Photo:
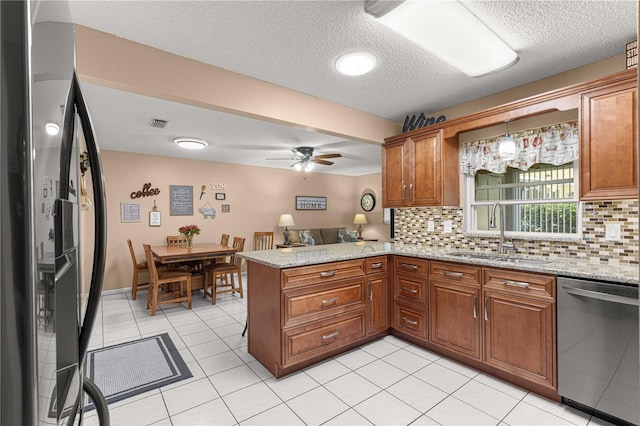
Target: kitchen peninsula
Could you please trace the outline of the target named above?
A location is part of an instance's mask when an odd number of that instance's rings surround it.
[[[507,256],[482,252],[456,252],[424,246],[369,242],[356,242],[330,245],[246,252],[239,255],[247,260],[249,352],[275,376],[280,377],[391,333],[455,360],[553,399],[558,399],[555,318],[556,276],[605,280],[638,285],[638,270],[634,267],[613,267],[565,258]]]

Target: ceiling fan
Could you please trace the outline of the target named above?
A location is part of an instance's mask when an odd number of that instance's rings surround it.
[[[304,146],[291,149],[295,157],[283,158],[267,158],[267,160],[292,160],[296,161],[290,166],[297,170],[311,171],[315,164],[332,165],[335,163],[325,160],[331,158],[338,158],[343,156],[338,153],[313,156],[314,147],[310,147]]]

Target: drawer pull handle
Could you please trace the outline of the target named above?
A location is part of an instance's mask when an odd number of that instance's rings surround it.
[[[403,316],[403,317],[400,318],[404,321],[412,325],[417,325],[418,323],[418,321],[408,319],[408,318]]]
[[[473,318],[476,319],[477,317],[477,295],[474,295],[473,300]]]
[[[419,293],[417,289],[412,289],[404,286],[403,285],[402,290],[415,294]]]
[[[465,275],[461,272],[456,272],[445,270],[443,270],[443,274],[448,276],[452,276],[461,278]]]
[[[418,266],[416,265],[404,263],[402,263],[399,265],[403,268],[407,269],[418,270]]]
[[[338,336],[340,332],[338,331],[333,331],[335,332],[325,335],[322,336],[322,339],[325,340],[336,337]]]
[[[372,269],[376,269],[381,268],[385,265],[384,264],[383,262],[377,262],[379,263],[375,263],[371,264],[370,268]]]
[[[330,304],[337,302],[339,299],[339,297],[337,296],[331,299],[326,299],[322,300],[322,303],[323,305]]]
[[[320,276],[323,277],[329,277],[337,274],[338,271],[337,270],[333,270],[331,271],[324,271],[320,273]]]
[[[501,281],[504,285],[513,286],[521,288],[529,288],[529,283],[527,282],[514,281],[505,279]]]

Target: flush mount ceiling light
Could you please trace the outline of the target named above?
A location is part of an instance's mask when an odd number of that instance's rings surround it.
[[[344,75],[353,76],[358,76],[363,75],[371,71],[377,65],[377,59],[370,53],[362,51],[357,51],[353,52],[347,53],[338,58],[335,65],[337,70]]]
[[[45,129],[48,135],[54,136],[58,134],[60,129],[59,130],[59,126],[56,123],[50,122],[45,125]]]
[[[209,145],[205,140],[190,138],[176,138],[173,142],[180,147],[186,149],[196,150],[203,149]]]
[[[396,1],[366,0],[364,10],[383,24],[471,77],[478,77],[507,68],[518,61],[518,54],[514,51],[458,1]]]

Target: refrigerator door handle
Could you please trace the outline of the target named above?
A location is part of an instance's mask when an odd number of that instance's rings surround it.
[[[86,144],[92,176],[92,182],[95,212],[94,214],[95,230],[93,263],[91,277],[91,282],[85,315],[80,331],[79,344],[79,358],[82,362],[86,354],[95,320],[98,308],[103,285],[106,254],[106,202],[104,181],[99,149],[96,142],[94,133],[87,107],[78,82],[77,76],[74,72],[72,87],[74,94],[74,101],[80,120]]]

